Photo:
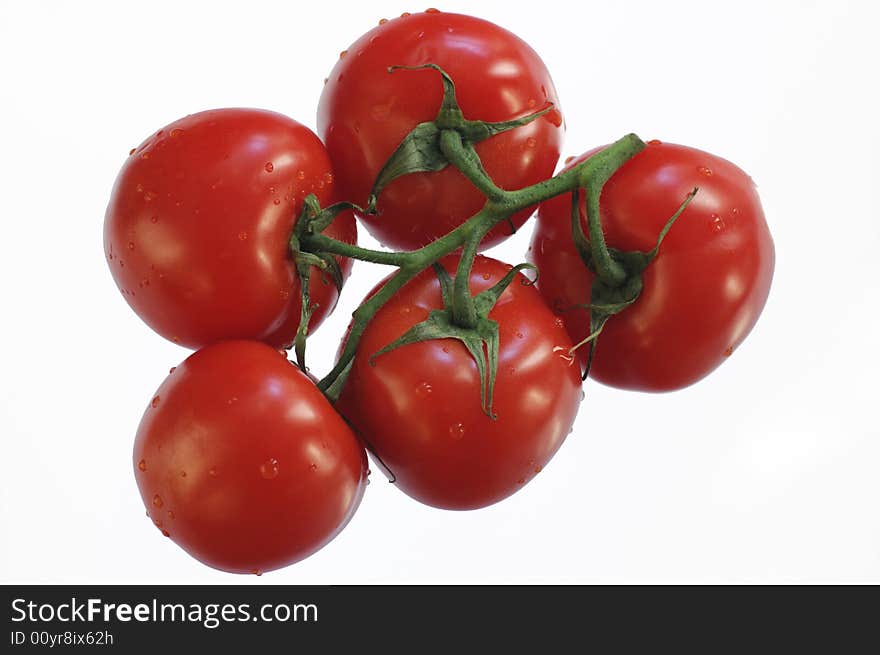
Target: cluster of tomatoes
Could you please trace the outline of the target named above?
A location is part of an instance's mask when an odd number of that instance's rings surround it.
[[[518,190],[551,177],[558,162],[564,127],[556,91],[541,58],[518,37],[484,20],[430,10],[381,23],[343,52],[325,85],[318,109],[319,136],[277,112],[227,108],[189,115],[157,131],[131,152],[115,183],[105,220],[105,252],[114,279],[130,307],[160,335],[197,351],[172,371],[151,398],[137,433],[133,460],[138,487],[154,525],[196,558],[226,572],[259,573],[292,564],[316,551],[339,533],[357,508],[369,479],[365,447],[401,490],[426,504],[449,509],[481,508],[513,493],[540,472],[570,431],[581,399],[581,375],[591,348],[573,348],[590,334],[594,276],[573,243],[570,195],[541,203],[529,257],[541,272],[537,285],[510,284],[487,314],[498,326],[498,344],[491,412],[481,402],[482,371],[464,343],[452,338],[423,340],[374,356],[445,305],[440,278],[430,265],[381,306],[366,326],[336,403],[286,356],[305,315],[311,332],[334,307],[352,259],[338,256],[337,282],[320,270],[308,278],[308,312],[303,313],[301,280],[290,252],[291,233],[309,195],[322,207],[343,199],[366,207],[374,182],[392,153],[416,126],[435,119],[444,93],[434,74],[388,74],[389,67],[437,64],[452,78],[465,117],[504,122],[549,106],[537,119],[476,143],[481,166],[500,189]],[[641,278],[642,295],[605,325],[591,363],[591,377],[621,388],[658,391],[679,389],[705,376],[729,356],[752,328],[767,298],[773,269],[773,246],[752,181],[728,161],[688,147],[651,142],[606,182],[600,203],[602,228],[612,252],[651,251],[663,226],[694,186],[699,189]],[[395,250],[412,250],[434,242],[479,212],[487,198],[455,166],[398,177],[383,189],[377,212],[358,211],[358,218],[379,241]],[[478,254],[469,275],[473,294],[493,288],[512,268]],[[357,243],[354,212],[342,211],[322,233],[346,244]],[[534,213],[528,208],[495,225],[481,244],[484,249],[503,240]],[[454,276],[458,255],[438,262]],[[579,219],[585,221],[584,193],[580,195]],[[592,150],[568,165],[576,167]]]

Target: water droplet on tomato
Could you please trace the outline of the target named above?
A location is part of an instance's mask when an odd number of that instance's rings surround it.
[[[173,128],[169,133],[170,137],[175,138],[179,137],[183,133],[183,129],[179,128]]]
[[[161,499],[160,495],[156,494],[153,498],[152,502],[155,507],[160,508],[162,507],[164,503],[162,497]]]
[[[171,367],[169,370],[169,375],[174,373],[177,367]]]
[[[425,397],[429,396],[432,393],[433,389],[430,383],[426,382],[421,382],[416,388],[416,393],[418,396]]]
[[[569,156],[565,158],[564,163],[566,165],[570,164],[575,158],[574,156]]]
[[[131,148],[129,152],[129,156],[133,155],[136,151],[136,148]]]
[[[217,469],[212,467],[208,472],[209,476],[215,478],[219,475],[218,474]]]
[[[143,196],[145,201],[149,202],[153,200],[157,197],[157,193],[156,193],[152,191],[146,191]]]
[[[313,464],[310,464],[309,469],[310,471],[314,472],[317,470],[317,466],[315,463],[311,463]]]
[[[409,17],[411,14],[408,12],[403,12],[400,17],[402,18]]]
[[[167,514],[169,519],[173,520],[175,517],[175,515],[173,511],[169,510]]]
[[[539,465],[534,468],[534,473],[540,473],[543,469],[543,467]]]
[[[560,328],[564,328],[564,323],[562,319],[558,317],[554,320],[554,323],[555,327]]]
[[[274,479],[279,474],[279,462],[274,458],[270,458],[260,465],[260,474],[265,479]]]
[[[532,98],[530,98],[527,103],[528,107],[530,108],[534,108],[537,104],[537,103],[536,99]]]
[[[277,206],[281,204],[281,200],[277,198],[276,197],[273,201],[273,204]]]
[[[279,295],[282,300],[286,300],[289,298],[290,294],[289,290],[284,289],[279,291]]]
[[[147,470],[147,467],[145,459],[141,459],[138,463],[138,469],[143,472]]]
[[[710,226],[712,230],[716,232],[720,232],[724,229],[725,225],[724,221],[720,216],[716,214],[712,214]]]
[[[425,34],[425,32],[424,31],[420,31],[417,35],[417,39],[421,39],[424,38]]]
[[[267,162],[264,167],[264,168],[266,172],[271,173],[274,169],[274,164],[271,162]]]
[[[482,279],[486,281],[490,280],[491,276],[489,273],[485,273],[483,274],[482,275]]]
[[[447,26],[446,30],[448,33],[452,33],[454,32],[454,28],[450,26]]]
[[[545,116],[548,121],[557,128],[562,126],[563,122],[563,118],[561,113],[556,109],[552,109],[554,110],[549,111]]]
[[[170,537],[170,533],[167,530],[163,529],[162,531],[162,535],[166,537]]]
[[[188,476],[187,475],[186,471],[182,470],[180,473],[180,477],[184,478]]]
[[[521,339],[525,338],[524,337],[524,334],[520,331],[516,331],[515,334],[516,338]]]
[[[135,243],[130,241],[128,244],[128,249],[130,250],[134,250],[135,248]]]
[[[260,576],[262,575],[262,571],[259,569],[252,569],[251,573],[259,577]]]
[[[732,354],[734,349],[733,346],[729,346],[722,354],[726,357],[730,357]]]
[[[340,52],[339,57],[340,59],[344,59],[347,56],[348,52],[347,50],[344,50]]]
[[[151,220],[151,223],[155,224],[157,223],[159,219],[158,215],[153,215],[150,220]]]
[[[381,18],[378,23],[379,26],[383,25],[388,22],[388,19],[384,18]]]
[[[163,522],[159,519],[153,519],[153,521],[154,525],[158,528],[161,528],[163,524]]]
[[[449,429],[449,433],[450,437],[454,440],[461,440],[464,436],[465,430],[464,426],[460,423],[456,423],[451,425]]]
[[[647,145],[651,145],[653,146],[662,144],[662,141],[661,141],[657,139],[652,139],[647,142]]]
[[[151,401],[151,407],[154,408],[158,407],[158,406],[160,402],[160,396],[156,395]]]
[[[143,185],[139,183],[138,183],[135,188],[136,192],[141,193],[143,193],[144,189]]]
[[[150,157],[150,153],[149,151],[145,151],[141,154],[141,158],[144,160],[148,160]]]
[[[433,14],[434,13],[441,13],[439,9],[433,8],[429,8],[425,10],[425,13]]]
[[[519,485],[523,485],[525,482],[525,478],[521,478],[517,480],[517,484]]]
[[[248,239],[248,233],[245,231],[240,231],[238,234],[238,238],[240,241],[244,241]]]
[[[739,210],[738,208],[734,208],[733,207],[732,212],[734,215],[738,215],[739,214]]]
[[[332,184],[334,180],[333,173],[331,172],[326,172],[323,177],[326,184],[328,185]]]
[[[713,175],[713,171],[709,168],[704,166],[699,166],[697,169],[699,173],[705,176],[709,177]]]

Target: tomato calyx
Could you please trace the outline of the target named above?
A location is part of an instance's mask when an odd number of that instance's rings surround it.
[[[434,70],[440,74],[443,86],[443,98],[436,119],[421,123],[406,135],[379,172],[368,199],[367,212],[377,215],[377,201],[384,187],[399,177],[418,172],[439,172],[451,164],[457,167],[491,200],[502,199],[504,192],[493,183],[485,171],[473,146],[477,143],[496,135],[528,124],[553,109],[553,102],[533,113],[509,121],[492,122],[465,119],[458,103],[453,80],[439,65],[430,63],[417,66],[391,66],[388,70],[389,74],[399,70],[405,71]]]
[[[598,338],[609,319],[628,308],[638,299],[643,287],[642,274],[654,260],[666,235],[696,195],[698,189],[694,188],[662,228],[652,249],[648,252],[636,251],[623,251],[607,246],[602,235],[598,206],[598,193],[594,193],[592,199],[588,191],[586,204],[587,221],[590,238],[584,233],[580,208],[580,190],[572,192],[571,219],[572,238],[576,249],[585,265],[594,275],[589,304],[571,307],[588,309],[590,314],[590,327],[588,336],[572,348],[571,353],[589,343],[588,359],[582,377],[586,380],[592,363]]]
[[[319,305],[310,301],[310,280],[312,268],[316,268],[327,282],[331,281],[340,293],[344,280],[341,267],[333,254],[320,251],[311,252],[303,249],[301,242],[304,235],[324,231],[342,211],[358,208],[347,202],[339,202],[322,209],[318,199],[313,193],[304,199],[303,207],[288,242],[289,253],[294,262],[301,289],[301,311],[300,320],[293,344],[297,365],[306,373],[305,356],[305,346],[308,333],[308,328],[312,315]]]
[[[486,415],[493,420],[497,418],[492,408],[494,388],[498,365],[499,341],[499,324],[488,316],[502,294],[522,270],[529,269],[538,272],[533,264],[525,263],[512,267],[504,277],[491,287],[472,298],[476,316],[473,325],[464,326],[457,323],[453,309],[453,280],[444,267],[435,263],[433,268],[440,284],[444,309],[431,311],[427,319],[415,325],[397,339],[372,355],[369,361],[371,365],[375,365],[375,359],[402,346],[437,339],[452,338],[461,341],[475,361],[480,379],[481,408]],[[523,284],[532,285],[534,280],[524,279]]]

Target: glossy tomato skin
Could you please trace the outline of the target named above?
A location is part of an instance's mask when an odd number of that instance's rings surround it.
[[[495,503],[521,488],[546,465],[570,431],[581,399],[579,370],[567,353],[572,344],[561,321],[555,318],[534,288],[514,280],[489,315],[500,324],[500,352],[493,407],[498,419],[492,420],[483,413],[480,402],[480,383],[475,363],[461,342],[450,338],[407,345],[376,358],[371,366],[369,357],[442,305],[439,288],[434,272],[429,270],[414,279],[377,313],[362,336],[355,361],[337,406],[405,493],[424,503],[444,509],[475,509]],[[476,293],[496,283],[511,268],[504,263],[480,256],[475,260],[470,288]],[[445,259],[443,265],[454,274],[456,259]]]
[[[314,192],[323,205],[335,200],[335,184],[329,158],[319,139],[307,128],[281,114],[253,109],[218,109],[194,114],[167,125],[133,150],[118,175],[106,213],[104,229],[104,251],[117,286],[136,313],[161,336],[193,349],[219,340],[237,338],[257,339],[278,347],[292,342],[300,317],[299,281],[288,253],[288,241],[305,196]],[[313,330],[334,307],[338,295],[333,284],[313,274],[310,285],[311,300],[319,305],[310,323]],[[356,240],[354,217],[348,212],[338,217],[325,233],[350,243]],[[350,272],[351,260],[340,260],[345,277]]]
[[[133,453],[134,471],[143,502],[156,526],[191,555],[209,566],[235,573],[258,573],[283,567],[309,556],[335,537],[349,521],[362,498],[367,481],[366,454],[353,433],[310,379],[272,347],[253,341],[226,341],[202,348],[174,369],[156,392],[146,410],[138,430]]]
[[[634,305],[609,320],[599,339],[590,376],[606,385],[633,390],[658,392],[682,389],[706,376],[730,356],[753,328],[768,297],[774,266],[774,246],[753,180],[739,168],[722,158],[688,147],[651,141],[646,149],[625,165],[606,184],[600,202],[601,219],[608,245],[618,249],[650,251],[663,225],[695,186],[700,191],[664,239],[658,256],[643,274],[644,290]],[[567,308],[588,302],[593,277],[582,263],[573,246],[570,234],[570,198],[550,199],[541,206],[528,258],[540,268],[538,287],[564,321],[575,343],[588,335],[589,316],[587,310]],[[585,364],[588,348],[580,351],[581,364]]]
[[[441,80],[435,71],[387,71],[389,66],[434,63],[446,70],[455,82],[458,100],[466,119],[493,121],[512,119],[542,109],[552,102],[555,108],[529,125],[493,137],[475,146],[489,175],[504,189],[518,189],[551,176],[558,160],[564,129],[554,84],[538,55],[515,35],[491,23],[467,16],[433,11],[392,19],[367,32],[346,51],[330,74],[321,97],[318,112],[319,133],[326,144],[346,198],[363,205],[382,166],[402,140],[418,123],[435,120],[442,96]],[[377,204],[382,215],[359,217],[373,236],[395,250],[413,249],[437,239],[480,210],[486,199],[451,165],[441,172],[412,174],[398,179],[386,187]],[[512,233],[505,222],[492,230],[482,244],[484,248],[497,244]],[[519,228],[532,213],[532,208],[514,215],[513,222]]]

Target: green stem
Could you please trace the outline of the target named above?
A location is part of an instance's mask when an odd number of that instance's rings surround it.
[[[453,166],[454,166],[491,201],[499,202],[504,200],[506,192],[497,186],[485,170],[473,147],[464,143],[460,134],[455,130],[443,130],[440,135],[440,150]]]
[[[479,245],[485,233],[476,232],[470,235],[464,245],[457,269],[452,292],[452,310],[453,322],[460,327],[469,328],[475,327],[477,323],[477,312],[473,298],[471,294],[469,284],[472,267]]]
[[[410,253],[398,253],[368,249],[334,239],[323,234],[309,234],[301,238],[301,247],[310,252],[324,252],[377,264],[401,267],[407,263]]]
[[[300,246],[305,252],[324,252],[380,264],[398,266],[398,271],[390,277],[378,291],[355,310],[349,336],[334,368],[318,385],[322,391],[338,387],[338,378],[347,371],[357,349],[358,342],[370,320],[395,293],[419,273],[447,255],[464,246],[453,292],[453,307],[459,306],[456,322],[468,323],[474,305],[467,285],[473,260],[481,238],[499,222],[509,219],[512,214],[556,196],[584,187],[596,190],[596,199],[603,183],[624,163],[644,148],[644,144],[635,134],[624,137],[575,167],[553,178],[516,191],[497,190],[479,212],[444,236],[417,250],[399,253],[372,250],[335,240],[322,234],[304,234]],[[447,137],[444,146],[451,161],[461,163],[463,173],[479,187],[487,186],[482,178],[485,173],[469,165],[469,147],[459,139]],[[598,246],[610,258],[603,239],[593,243],[594,257]],[[463,299],[465,293],[470,301]]]

